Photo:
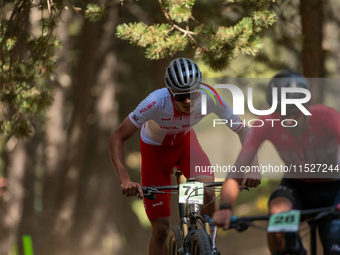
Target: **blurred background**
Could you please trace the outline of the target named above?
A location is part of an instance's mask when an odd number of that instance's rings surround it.
[[[131,111],[153,90],[164,87],[164,72],[170,61],[177,57],[193,57],[206,78],[214,85],[214,79],[226,77],[243,78],[270,78],[278,71],[285,68],[292,68],[311,78],[328,78],[334,80],[329,85],[312,83],[312,103],[324,103],[339,110],[337,78],[340,72],[340,4],[339,0],[213,1],[178,1],[189,3],[190,19],[197,27],[196,34],[187,33],[188,38],[183,47],[158,49],[168,54],[150,54],[158,50],[147,48],[154,43],[143,44],[140,39],[144,30],[138,27],[133,29],[131,24],[142,22],[148,26],[158,23],[181,24],[182,30],[188,29],[187,19],[182,17],[178,20],[171,18],[170,1],[164,1],[162,6],[156,1],[109,0],[81,1],[56,1],[0,0],[1,13],[0,42],[1,83],[0,196],[0,255],[28,254],[43,255],[94,255],[125,255],[146,254],[151,232],[141,201],[123,196],[108,152],[107,143],[110,135]],[[267,254],[264,228],[238,233],[234,230],[218,232],[217,245],[222,254]],[[249,192],[242,192],[238,199],[234,214],[266,214],[268,197],[278,184],[280,179],[264,179],[260,187]],[[247,30],[251,24],[255,28],[248,33],[256,34],[257,38],[245,39],[241,46],[242,32],[229,42],[215,47],[208,40],[227,39],[208,36],[214,28],[235,26],[231,33],[237,32],[239,22],[245,17],[258,17],[254,13],[260,5],[271,13],[264,17],[261,24],[256,18],[241,26]],[[140,182],[139,133],[125,143],[126,163],[131,179]],[[231,139],[224,147],[227,160],[231,165],[235,162],[240,145],[235,134],[226,135],[227,128],[221,126],[215,137],[225,136]],[[204,149],[213,161],[211,131],[205,126],[198,124],[195,128]],[[265,83],[256,87],[255,108],[266,108],[264,97]],[[278,157],[269,143],[260,153],[272,157]],[[156,33],[152,35],[161,42],[167,35]],[[171,218],[172,224],[178,224],[178,217],[175,212]],[[131,31],[124,27],[116,28],[122,24],[130,24]],[[171,202],[176,213],[176,197]],[[137,39],[123,36],[137,34]],[[263,20],[276,20],[268,25]],[[232,105],[231,99],[226,97],[227,102]]]

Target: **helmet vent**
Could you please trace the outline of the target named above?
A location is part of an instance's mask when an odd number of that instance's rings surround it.
[[[199,87],[202,80],[202,75],[198,67],[192,60],[185,58],[179,58],[172,61],[168,67],[166,71],[165,78],[167,87],[173,90],[178,90],[182,91],[192,89]]]

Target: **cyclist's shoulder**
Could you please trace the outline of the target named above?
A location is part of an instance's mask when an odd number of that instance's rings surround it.
[[[170,100],[171,100],[171,98],[169,93],[167,89],[168,88],[161,88],[163,89],[158,89],[151,92],[144,100],[144,102],[155,105],[159,106],[164,104],[166,102]]]
[[[330,121],[330,122],[338,120],[340,120],[340,114],[338,111],[331,107],[321,104],[316,104],[318,105],[314,105],[310,106],[311,118],[326,121]]]
[[[338,113],[335,109],[329,106],[327,106],[323,104],[317,104],[315,105],[311,105],[310,108],[311,113],[321,114],[328,113]]]
[[[255,119],[254,122],[262,123],[261,126],[262,127],[272,127],[273,125],[273,123],[280,122],[281,122],[282,118],[281,114],[278,112],[273,112],[273,113],[266,115],[262,115],[257,118],[255,122]]]
[[[166,98],[170,98],[170,93],[169,93],[167,88],[160,88],[162,89],[157,89],[153,91],[149,94],[147,98],[151,97],[152,98],[156,100],[161,100]]]

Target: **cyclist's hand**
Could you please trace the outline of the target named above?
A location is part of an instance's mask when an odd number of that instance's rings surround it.
[[[243,178],[242,182],[240,186],[240,191],[242,191],[244,186],[248,188],[254,188],[258,186],[260,182],[262,177],[260,173],[256,172],[250,172],[246,174],[245,174]]]
[[[214,225],[218,227],[222,227],[224,231],[225,230],[229,228],[232,215],[232,210],[230,209],[221,209],[223,210],[215,211],[213,215],[213,217],[212,215]]]
[[[139,183],[134,182],[130,181],[125,181],[127,182],[121,183],[120,187],[123,192],[127,197],[139,195],[140,199],[144,199],[143,192]]]

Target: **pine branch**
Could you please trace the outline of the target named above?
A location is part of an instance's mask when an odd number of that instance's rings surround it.
[[[48,88],[37,82],[37,80],[52,79],[56,63],[56,50],[60,47],[60,43],[54,32],[58,22],[59,22],[61,13],[65,8],[64,0],[35,1],[33,6],[32,1],[26,0],[15,0],[11,14],[8,19],[1,19],[0,32],[0,81],[2,85],[0,88],[0,97],[2,105],[0,112],[0,134],[14,135],[20,138],[26,137],[31,134],[32,127],[29,119],[36,115],[42,114],[52,102],[53,98],[52,88]],[[41,13],[40,18],[41,27],[40,34],[29,34],[28,23],[28,18],[31,8],[38,8]],[[88,18],[94,20],[98,20],[105,15],[104,6],[88,5]],[[42,14],[48,12],[48,16]]]
[[[251,9],[250,15],[245,16],[235,24],[231,26],[206,22],[200,22],[193,16],[192,12],[194,5],[194,0],[158,0],[167,23],[148,26],[142,22],[136,23],[122,24],[117,27],[116,37],[128,41],[135,46],[141,47],[145,49],[145,56],[150,59],[158,59],[167,57],[184,50],[186,46],[190,44],[196,51],[196,56],[201,58],[212,68],[216,70],[220,70],[226,67],[231,59],[241,54],[248,54],[255,55],[263,46],[259,38],[258,34],[263,28],[267,28],[275,22],[276,18],[275,14],[268,10],[268,0],[245,0],[225,1],[226,5],[235,4],[240,7]],[[164,31],[160,31],[162,27]]]

